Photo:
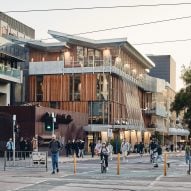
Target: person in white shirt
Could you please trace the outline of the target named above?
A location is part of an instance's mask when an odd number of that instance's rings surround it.
[[[113,147],[109,141],[107,148],[108,147],[109,152],[109,156],[110,160],[112,160],[113,148]]]
[[[100,154],[102,145],[100,140],[99,139],[95,147],[95,155],[96,153],[99,157]]]
[[[123,161],[127,161],[128,162],[127,158],[127,154],[129,150],[129,144],[126,140],[126,139],[125,137],[121,144],[121,149],[123,160]]]

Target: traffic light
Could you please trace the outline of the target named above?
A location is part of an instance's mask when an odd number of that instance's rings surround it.
[[[45,129],[47,131],[52,131],[53,129],[53,120],[52,116],[49,115],[49,113],[46,113],[44,117]]]
[[[14,125],[14,131],[15,133],[19,133],[20,129],[18,125]]]

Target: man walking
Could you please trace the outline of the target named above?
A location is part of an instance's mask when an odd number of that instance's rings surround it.
[[[52,135],[52,139],[50,143],[49,144],[49,148],[51,152],[52,166],[53,169],[52,174],[55,174],[55,170],[56,170],[58,174],[59,170],[58,165],[59,151],[61,147],[60,143],[57,139],[56,141],[56,135]]]

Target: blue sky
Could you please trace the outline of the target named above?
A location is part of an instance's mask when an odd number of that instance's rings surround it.
[[[47,33],[48,30],[53,30],[61,32],[73,34],[90,31],[123,26],[160,20],[179,17],[190,16],[191,4],[190,5],[168,6],[149,7],[127,8],[105,9],[83,10],[63,11],[41,12],[15,13],[6,13],[9,15],[35,29],[36,33],[36,39],[43,39],[51,37]],[[113,30],[102,32],[83,35],[85,37],[96,39],[127,37],[127,40],[132,44],[148,42],[163,41],[191,38],[191,18],[189,19],[184,19],[180,20],[147,25],[135,27],[130,27],[118,30]],[[149,4],[170,3],[191,2],[191,0],[143,0],[72,0],[68,1],[64,0],[35,0],[31,1],[21,0],[0,0],[1,7],[0,11],[22,10],[41,9],[66,8],[81,7],[110,6],[128,5]],[[191,56],[190,52],[191,48],[191,41],[185,41],[187,42],[169,43],[134,46],[144,54],[171,54],[175,61],[177,66],[176,72],[177,78],[177,91],[184,85],[179,78],[180,76],[181,67],[183,64],[187,66],[190,64]]]

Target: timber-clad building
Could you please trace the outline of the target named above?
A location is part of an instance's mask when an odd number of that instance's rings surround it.
[[[29,66],[29,102],[38,103],[43,106],[47,107],[51,107],[64,110],[83,113],[88,113],[87,125],[84,126],[84,130],[87,131],[90,138],[93,136],[101,137],[106,140],[106,133],[108,128],[112,128],[115,136],[125,137],[132,142],[141,140],[144,132],[145,140],[149,138],[149,134],[146,134],[146,128],[150,122],[151,115],[146,115],[143,111],[150,103],[152,98],[150,92],[154,91],[154,87],[151,78],[146,74],[155,64],[139,52],[124,38],[104,40],[92,40],[80,37],[53,31],[49,31],[49,34],[60,42],[56,43],[45,43],[36,41],[28,42],[29,54],[30,59]]]

